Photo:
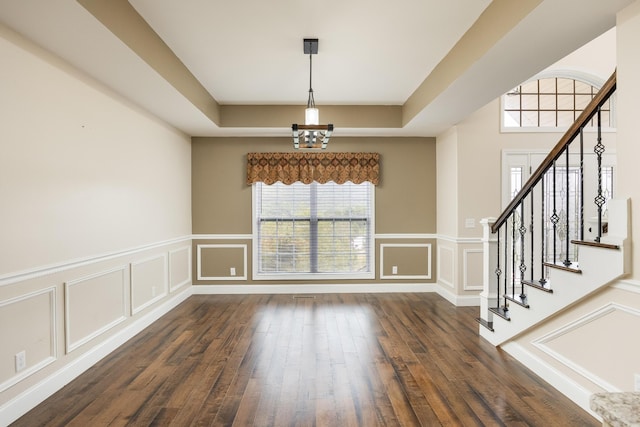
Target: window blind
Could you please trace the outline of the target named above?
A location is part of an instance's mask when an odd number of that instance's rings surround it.
[[[333,182],[304,184],[299,182],[288,185],[279,182],[271,185],[256,182],[256,214],[258,234],[258,274],[283,273],[350,273],[370,271],[370,249],[372,209],[371,195],[373,185],[368,182],[357,184],[351,183],[337,184]]]

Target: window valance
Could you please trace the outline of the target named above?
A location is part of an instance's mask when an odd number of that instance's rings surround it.
[[[293,152],[295,153],[247,153],[247,184],[250,185],[256,182],[262,182],[266,184],[272,184],[279,181],[285,184],[290,184],[297,182],[308,184],[314,181],[324,183],[331,181],[342,184],[348,181],[358,184],[368,181],[375,185],[379,183],[379,153],[373,153],[325,152],[319,153]]]

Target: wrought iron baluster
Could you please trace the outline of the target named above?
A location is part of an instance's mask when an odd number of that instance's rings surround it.
[[[553,212],[550,218],[553,225],[553,263],[555,264],[557,260],[557,255],[556,250],[557,242],[556,238],[557,230],[557,224],[559,220],[559,216],[557,215],[556,204],[556,162],[554,159],[552,170],[553,174],[552,178],[553,178],[552,182],[553,188],[552,196],[553,208]]]
[[[526,228],[524,225],[524,200],[520,206],[520,224],[519,228],[520,238],[520,264],[519,268],[520,272],[520,280],[521,288],[520,297],[523,298],[525,297],[524,290],[524,281],[526,269],[525,256],[525,238]],[[515,297],[515,290],[514,295]]]
[[[579,139],[580,146],[580,209],[580,240],[584,240],[584,184],[584,132],[583,134],[584,127],[580,127],[580,141]]]
[[[499,231],[495,234],[497,234],[497,266],[495,272],[496,276],[497,290],[497,305],[496,309],[500,307],[500,278],[502,271],[501,273],[500,255],[501,257],[500,250],[500,233]]]
[[[515,295],[515,287],[516,265],[516,222],[517,208],[512,215],[512,260],[511,295]]]
[[[545,276],[545,265],[544,267],[545,259],[545,254],[546,230],[545,221],[546,217],[545,212],[545,200],[546,196],[545,189],[545,185],[546,175],[542,177],[541,181],[541,277],[539,281],[540,284],[543,285],[547,282]]]
[[[566,266],[570,266],[572,264],[569,253],[570,247],[570,223],[569,219],[570,217],[569,213],[570,205],[570,158],[569,147],[565,148],[566,158],[565,181],[566,186],[565,195],[566,222],[565,239],[565,259],[562,263]]]
[[[530,231],[529,229],[530,235],[530,280],[533,281],[534,279],[534,191],[532,190],[530,194]]]
[[[601,130],[601,109],[597,108],[597,143],[594,150],[597,156],[598,191],[596,198],[594,200],[598,208],[598,229],[596,241],[600,242],[602,235],[602,207],[606,201],[602,193],[602,155],[605,151],[605,147],[602,143]]]
[[[504,279],[504,290],[503,294],[506,295],[508,291],[508,248],[509,244],[508,235],[508,220],[504,224],[504,235],[505,233],[504,240],[505,241],[504,248],[504,258],[505,256],[504,262],[505,270]],[[506,301],[503,305],[505,311],[507,310]]]

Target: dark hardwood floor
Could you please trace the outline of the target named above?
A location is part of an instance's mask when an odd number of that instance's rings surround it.
[[[193,296],[16,422],[14,426],[206,426],[483,426],[596,426],[600,423],[508,355],[482,340],[477,334],[477,307],[456,308],[436,294],[321,294],[314,297],[285,295],[235,295]]]

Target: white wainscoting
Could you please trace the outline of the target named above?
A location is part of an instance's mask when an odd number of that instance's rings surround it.
[[[0,370],[0,426],[8,425],[61,388],[192,294],[191,235],[141,246],[35,268],[0,276]],[[132,292],[132,286],[148,290],[157,285],[163,298],[137,299]],[[15,368],[15,353],[26,351],[27,367],[18,373]]]
[[[626,341],[628,347],[624,349],[623,335],[615,333],[622,327],[632,331],[637,331],[640,326],[640,310],[617,303],[611,302],[602,307],[587,314],[548,333],[532,342],[535,347],[555,360],[608,392],[618,392],[631,390],[632,384],[631,379],[634,372],[630,372],[619,380],[619,386],[603,379],[603,375],[612,375],[611,369],[606,367],[608,363],[614,366],[632,366],[640,360],[640,348],[635,343],[633,339]],[[578,344],[586,339],[595,340],[601,344],[587,355],[576,351],[577,345],[571,345],[572,341]],[[618,348],[615,353],[610,352],[610,348]],[[569,345],[562,343],[568,340]],[[592,353],[600,353],[600,357]],[[598,374],[597,370],[603,371]]]
[[[445,285],[453,289],[454,289],[455,259],[455,251],[453,247],[443,246],[439,244],[437,252],[438,265],[437,274],[437,282]]]
[[[169,280],[170,292],[173,292],[185,285],[191,283],[192,273],[192,266],[191,245],[169,251]]]
[[[160,300],[168,294],[168,277],[167,254],[161,254],[156,256],[133,262],[130,264],[131,314],[133,315]]]
[[[466,291],[483,291],[483,249],[463,249],[463,289]]]
[[[247,266],[248,268],[247,250],[248,246],[245,244],[197,244],[197,280],[228,281],[247,281]],[[215,251],[221,249],[242,249],[243,253],[243,274],[239,276],[204,276],[202,273],[202,262],[204,255],[202,254],[208,250]]]
[[[94,274],[65,282],[65,326],[66,352],[69,353],[126,320],[126,291],[127,285],[126,278],[127,266],[125,265]]]
[[[3,360],[0,381],[0,392],[4,391],[55,361],[57,357],[56,306],[56,287],[49,287],[0,302],[0,335],[2,339],[2,349],[0,353]],[[25,351],[26,357],[26,368],[18,372],[11,372],[14,365],[14,355],[21,351]]]
[[[386,279],[405,280],[414,279],[427,280],[432,278],[432,264],[431,260],[432,256],[432,243],[382,243],[379,245],[380,251],[380,279]],[[424,260],[425,274],[407,275],[384,275],[384,253],[386,248],[411,248],[416,249],[427,248],[427,254]]]

